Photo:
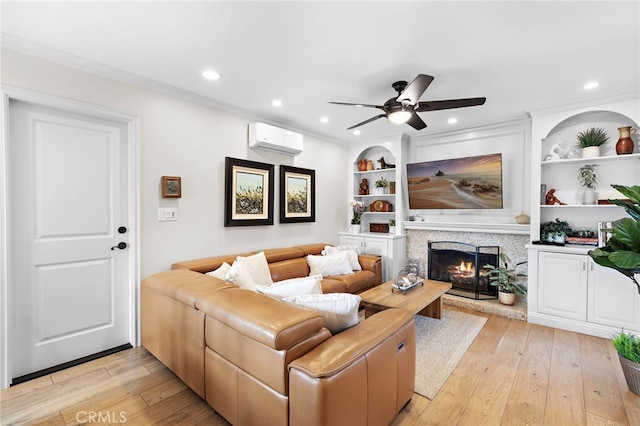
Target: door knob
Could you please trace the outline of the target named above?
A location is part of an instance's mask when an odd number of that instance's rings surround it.
[[[123,234],[127,232],[127,228],[123,226],[120,226],[117,231],[118,233]]]
[[[128,245],[124,242],[120,242],[115,246],[111,247],[111,250],[115,250],[116,248],[121,249],[121,250],[126,248],[127,246]]]

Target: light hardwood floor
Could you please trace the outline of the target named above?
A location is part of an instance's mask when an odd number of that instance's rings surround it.
[[[447,306],[452,309],[488,317],[488,321],[437,396],[431,401],[417,394],[395,419],[392,425],[560,425],[623,424],[640,425],[640,398],[628,390],[617,357],[608,340],[534,325],[523,322]],[[0,391],[0,424],[77,424],[85,422],[139,425],[151,424],[226,425],[225,421],[142,347],[128,350]]]

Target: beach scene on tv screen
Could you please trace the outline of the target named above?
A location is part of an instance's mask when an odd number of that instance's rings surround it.
[[[503,207],[502,192],[502,170],[501,153],[478,156],[407,164],[407,181],[410,209],[499,209]]]

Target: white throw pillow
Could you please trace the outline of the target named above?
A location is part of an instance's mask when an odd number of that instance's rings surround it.
[[[220,279],[225,280],[227,279],[227,275],[232,266],[225,262],[220,266],[220,267],[213,271],[208,272],[204,275],[215,277]]]
[[[264,286],[260,285],[256,286],[256,291],[279,298],[284,298],[294,296],[298,296],[310,294],[322,294],[322,289],[321,285],[322,275],[313,275],[311,276],[289,279],[276,282],[270,286]]]
[[[307,262],[310,267],[310,275],[320,274],[323,276],[327,276],[349,274],[353,272],[347,253],[343,251],[334,254],[322,256],[314,255],[307,255]]]
[[[341,245],[336,247],[330,246],[325,246],[325,249],[323,250],[323,254],[328,255],[334,254],[343,251],[347,253],[350,264],[353,271],[358,271],[362,270],[361,266],[358,260],[358,255],[360,251],[358,247],[354,246]]]
[[[227,279],[240,287],[255,290],[256,285],[269,285],[273,284],[268,265],[264,252],[261,252],[254,255],[245,257],[241,256],[237,257],[227,274]]]
[[[331,332],[332,334],[336,334],[359,323],[358,312],[361,296],[345,293],[329,293],[327,294],[314,294],[289,297],[282,300],[308,308],[319,313],[324,317],[325,325]]]

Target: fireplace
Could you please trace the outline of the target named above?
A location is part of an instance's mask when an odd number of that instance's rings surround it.
[[[447,293],[479,300],[484,299],[497,299],[497,287],[489,285],[489,275],[485,265],[498,265],[499,257],[499,246],[479,246],[453,241],[434,241],[428,243],[428,279],[449,282],[453,285]]]

